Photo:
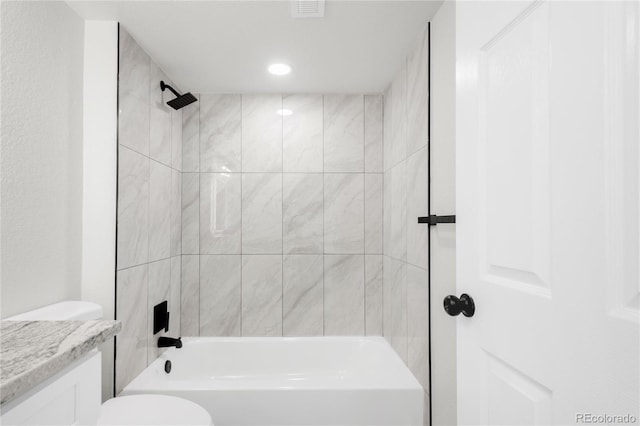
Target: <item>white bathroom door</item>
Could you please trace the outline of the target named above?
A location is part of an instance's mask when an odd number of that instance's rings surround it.
[[[456,2],[456,75],[457,295],[468,293],[475,301],[475,316],[450,318],[457,322],[458,424],[582,424],[598,419],[600,423],[623,423],[622,419],[640,421],[640,365],[639,180],[640,90],[638,2],[501,2]]]

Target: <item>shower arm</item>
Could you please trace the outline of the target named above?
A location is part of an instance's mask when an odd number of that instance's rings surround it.
[[[160,84],[161,89],[164,93],[165,89],[169,89],[176,97],[180,97],[181,95],[175,90],[170,86],[164,83],[164,81],[161,81]]]

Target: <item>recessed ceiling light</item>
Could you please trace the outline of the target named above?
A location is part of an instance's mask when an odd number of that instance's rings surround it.
[[[280,109],[276,111],[276,114],[283,116],[289,116],[293,114],[293,111],[289,109]]]
[[[275,63],[277,64],[271,64],[268,68],[269,73],[273,74],[274,75],[280,76],[289,74],[291,71],[291,66],[290,66],[286,64],[279,63]]]

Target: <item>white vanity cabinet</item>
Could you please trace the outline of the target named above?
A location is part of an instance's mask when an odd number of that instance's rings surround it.
[[[0,410],[0,425],[94,425],[99,417],[101,402],[101,355],[95,348],[54,375],[13,400],[3,404]]]

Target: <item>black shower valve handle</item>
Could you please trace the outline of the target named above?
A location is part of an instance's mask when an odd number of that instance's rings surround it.
[[[166,300],[154,306],[153,315],[153,333],[154,335],[158,333],[163,330],[168,333],[169,329],[169,319],[168,302]]]

